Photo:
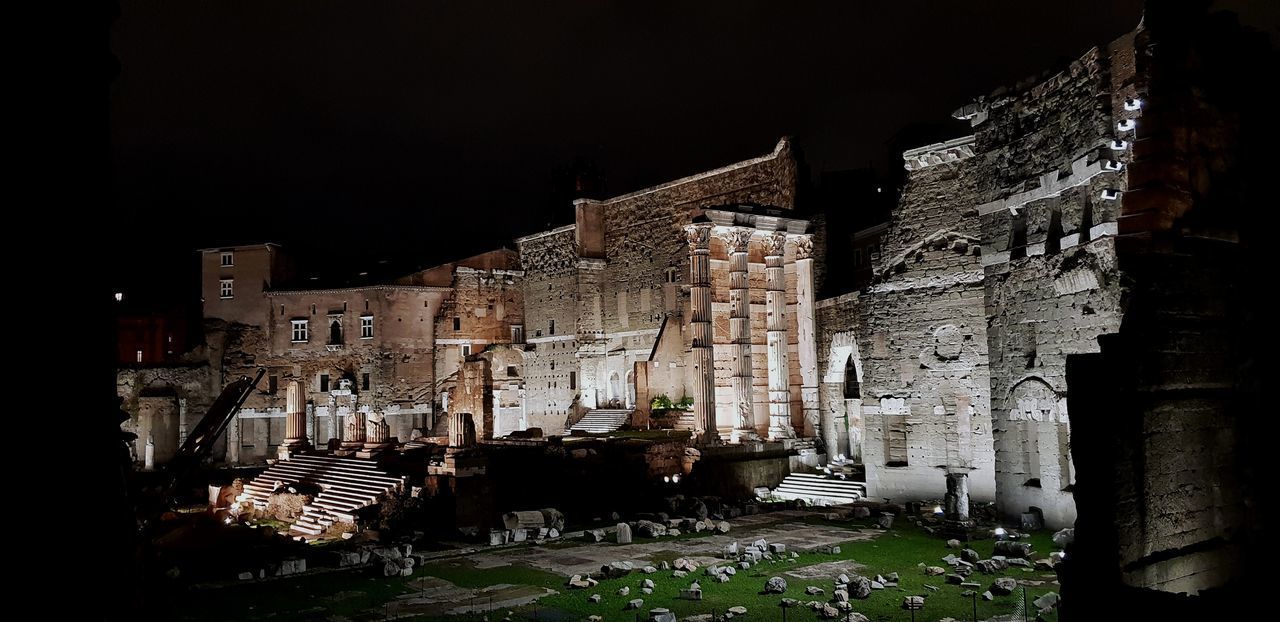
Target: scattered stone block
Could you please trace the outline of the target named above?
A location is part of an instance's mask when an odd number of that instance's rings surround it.
[[[643,599],[634,599],[630,600],[625,608],[627,610],[631,610],[640,609],[644,603]]]
[[[995,595],[1007,595],[1013,592],[1013,591],[1017,586],[1016,580],[1008,577],[1000,577],[995,580],[988,590]]]
[[[599,594],[593,594],[588,597],[588,601],[592,603],[600,603],[602,600],[602,596]]]
[[[919,610],[924,608],[924,597],[918,596],[909,596],[904,598],[901,607],[907,610]]]
[[[617,530],[615,534],[615,541],[620,544],[628,544],[632,542],[632,533],[630,525],[626,523],[617,523]]]
[[[685,600],[702,600],[702,590],[698,588],[681,589],[679,598]]]
[[[764,590],[765,593],[784,593],[787,588],[787,582],[781,577],[774,576],[768,579],[765,585]]]

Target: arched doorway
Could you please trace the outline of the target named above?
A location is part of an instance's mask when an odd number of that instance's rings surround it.
[[[626,372],[626,397],[624,406],[627,408],[634,408],[636,399],[635,397],[636,391],[634,376],[634,370]]]
[[[621,402],[623,393],[622,392],[621,376],[615,371],[610,373],[608,389],[609,389],[608,397],[610,402]]]

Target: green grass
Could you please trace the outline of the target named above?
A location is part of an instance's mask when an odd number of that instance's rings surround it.
[[[854,610],[877,622],[911,620],[910,613],[900,608],[903,596],[926,595],[924,610],[915,613],[922,622],[950,616],[962,620],[971,620],[973,600],[960,596],[961,587],[946,584],[943,576],[924,576],[917,563],[947,567],[940,559],[950,553],[943,541],[906,522],[872,540],[844,542],[838,555],[801,553],[798,559],[774,563],[763,562],[747,570],[741,570],[727,583],[715,583],[700,570],[684,578],[672,578],[670,570],[647,575],[637,571],[623,578],[603,580],[594,588],[569,590],[565,584],[567,577],[517,564],[477,570],[471,558],[459,557],[432,562],[416,569],[413,577],[434,576],[471,590],[498,584],[526,585],[551,589],[560,592],[515,610],[515,619],[528,620],[537,615],[538,620],[582,620],[591,615],[600,615],[606,620],[633,620],[636,612],[623,610],[629,599],[644,598],[643,614],[653,607],[667,607],[680,617],[741,605],[748,609],[747,620],[781,620],[780,601],[784,596],[802,601],[831,599],[834,578],[802,580],[784,575],[785,570],[837,560],[852,560],[865,567],[860,573],[867,576],[898,571],[901,580],[898,588],[874,591],[867,600],[854,600]],[[413,590],[409,578],[376,578],[368,569],[307,575],[293,580],[236,585],[199,599],[202,604],[187,620],[299,620],[340,616],[353,620],[380,620],[382,603]],[[1046,585],[1028,588],[1028,601],[1057,588],[1044,573],[1012,567],[997,575],[972,574],[968,579],[980,583],[984,591],[998,576],[1044,580]],[[1011,596],[997,596],[993,603],[977,599],[979,620],[1015,610],[1017,591]],[[784,595],[762,595],[758,593],[770,576],[784,576],[789,588]],[[678,600],[679,591],[696,579],[702,586],[704,601]],[[1046,557],[1053,549],[1048,531],[1031,537],[1037,557]],[[853,531],[872,528],[869,524],[830,522],[815,516],[804,521]],[[788,611],[787,619],[797,621],[819,620],[819,615],[804,607]],[[983,558],[991,556],[994,544],[991,540],[971,543]],[[676,551],[660,551],[651,557],[653,564],[678,558]],[[654,595],[643,595],[639,589],[644,578],[652,579],[657,586]],[[808,584],[824,588],[825,595],[809,597],[803,591]],[[450,622],[479,622],[481,615],[447,617]],[[594,605],[586,599],[592,594],[601,594],[602,602]],[[632,589],[626,597],[615,592],[625,585]],[[939,588],[937,592],[925,589],[925,583]],[[503,619],[501,613],[496,613],[493,622]]]
[[[910,620],[910,613],[900,608],[904,596],[926,595],[925,610],[916,613],[919,620],[934,620],[948,616],[967,621],[972,616],[973,600],[960,596],[961,587],[946,584],[943,576],[925,576],[916,564],[947,566],[940,559],[950,553],[942,539],[926,534],[912,524],[897,527],[874,540],[842,543],[839,555],[801,554],[797,560],[777,563],[763,562],[745,571],[741,570],[727,583],[714,582],[700,571],[683,578],[672,578],[670,570],[648,575],[634,573],[623,578],[603,581],[593,589],[569,590],[539,600],[540,608],[559,610],[578,620],[594,613],[608,619],[632,619],[622,608],[631,598],[645,599],[644,611],[659,606],[669,608],[679,617],[743,606],[748,609],[747,619],[781,619],[780,603],[783,596],[803,601],[831,599],[834,578],[806,581],[789,577],[782,573],[789,569],[842,559],[854,561],[866,567],[860,574],[872,576],[897,571],[901,580],[898,588],[874,591],[867,600],[854,600],[854,609],[874,621]],[[988,602],[978,599],[979,620],[1014,611],[1016,596],[1009,595]],[[1013,568],[998,575],[973,574],[970,579],[982,584],[983,591],[999,576],[1040,579],[1041,572],[1024,573],[1021,569]],[[758,593],[770,576],[782,576],[789,584],[784,595],[762,595]],[[703,601],[677,600],[678,592],[696,578],[703,590]],[[1052,550],[1049,533],[1040,533],[1032,539],[1036,551],[1044,557]],[[818,615],[807,608],[789,610],[787,620],[818,620]],[[1028,588],[1028,601],[1050,591],[1056,591],[1056,586],[1048,585]],[[652,595],[641,595],[639,588],[644,577],[653,579],[657,587]],[[972,545],[985,558],[992,554],[993,541],[978,541]],[[848,528],[871,527],[816,519],[809,522]],[[826,590],[823,596],[806,596],[803,588],[813,584]],[[594,593],[601,594],[603,601],[598,604],[589,603],[586,598]],[[619,596],[615,592],[624,585],[632,587],[629,596]],[[925,583],[940,588],[935,592],[925,589]]]

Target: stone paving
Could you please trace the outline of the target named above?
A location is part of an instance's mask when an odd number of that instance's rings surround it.
[[[722,552],[729,543],[748,544],[763,537],[770,543],[786,544],[789,552],[857,540],[872,540],[880,533],[872,529],[856,531],[836,527],[803,524],[798,520],[814,514],[809,512],[787,511],[731,519],[732,530],[728,533],[687,539],[654,539],[620,545],[609,542],[595,544],[587,543],[571,548],[521,547],[502,550],[471,557],[477,568],[490,568],[519,563],[566,576],[598,572],[603,565],[618,561],[629,561],[639,566],[647,565],[656,554],[672,554],[689,559],[701,567],[723,561]]]

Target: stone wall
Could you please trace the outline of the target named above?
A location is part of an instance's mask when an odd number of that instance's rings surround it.
[[[909,498],[938,498],[945,490],[945,474],[949,469],[969,473],[973,499],[990,501],[995,497],[987,350],[987,332],[983,303],[983,277],[977,243],[978,223],[975,210],[980,160],[964,154],[947,158],[968,141],[948,145],[939,162],[912,170],[882,242],[881,262],[877,267],[877,282],[856,298],[858,316],[855,323],[862,369],[861,396],[862,418],[865,428],[862,455],[866,468],[869,497]]]
[[[1133,68],[1132,35],[1126,35],[1105,51],[1095,47],[1064,70],[1016,94],[992,101],[975,129],[981,167],[981,214],[991,379],[991,397],[997,465],[998,510],[1008,519],[1037,508],[1051,528],[1070,526],[1075,522],[1075,505],[1070,492],[1073,481],[1065,369],[1067,355],[1098,351],[1098,336],[1117,330],[1122,309],[1121,280],[1116,268],[1113,238],[1118,201],[1108,191],[1123,191],[1127,149],[1113,149],[1110,142],[1129,138],[1115,124],[1136,115],[1123,111]]]
[[[575,400],[582,374],[577,360],[579,321],[579,262],[574,235],[574,226],[569,226],[519,239],[518,243],[522,266],[525,272],[524,286],[526,349],[525,389],[528,424],[533,427],[540,427],[548,434],[561,434],[566,427],[566,421],[575,407]]]
[[[842,455],[857,462],[863,462],[863,440],[865,433],[862,417],[862,358],[857,337],[859,314],[859,292],[852,293],[820,301],[816,303],[817,355],[820,378],[819,404],[822,425],[819,431],[828,459]]]
[[[155,465],[162,465],[170,459],[185,440],[187,434],[207,412],[217,395],[212,393],[211,368],[207,365],[180,366],[119,369],[117,373],[117,394],[121,399],[121,409],[129,413],[131,418],[121,425],[121,429],[139,435],[131,447],[135,463],[143,464],[147,439],[153,439]],[[217,457],[223,449],[224,442],[219,442],[213,450]]]

